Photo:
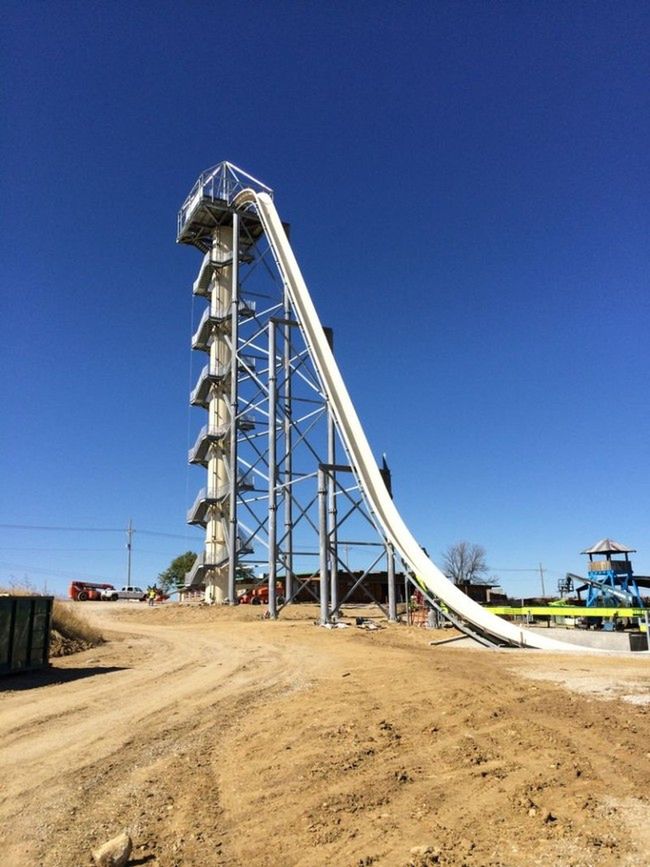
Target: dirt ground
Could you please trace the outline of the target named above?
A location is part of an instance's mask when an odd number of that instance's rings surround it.
[[[131,864],[191,867],[250,865],[363,867],[367,865],[646,865],[650,842],[650,658],[646,653],[621,656],[484,650],[429,644],[439,633],[393,625],[372,632],[356,628],[329,630],[314,627],[315,609],[299,606],[280,622],[259,621],[260,609],[148,608],[137,604],[88,603],[85,610],[111,640],[98,648],[57,660],[49,672],[0,680],[0,849],[3,865],[90,866],[92,849],[126,828],[135,842]]]

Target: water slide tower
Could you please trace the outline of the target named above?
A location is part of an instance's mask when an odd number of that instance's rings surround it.
[[[202,468],[206,482],[189,511],[188,521],[204,530],[204,547],[185,580],[185,587],[204,587],[208,601],[238,603],[237,577],[266,580],[270,618],[305,591],[320,603],[320,623],[327,626],[358,589],[396,620],[395,550],[404,564],[405,598],[409,582],[427,597],[427,602],[462,632],[484,645],[575,650],[574,645],[544,636],[501,619],[469,598],[433,563],[400,514],[392,498],[387,467],[380,469],[333,352],[333,333],[322,324],[268,186],[226,161],[201,174],[181,207],[178,217],[177,242],[197,248],[203,256],[192,293],[207,302],[192,338],[192,349],[208,357],[191,392],[190,402],[208,414],[189,453],[189,462]],[[367,579],[385,558],[387,582],[380,586],[381,599],[369,592]],[[338,574],[354,582],[342,589]],[[352,570],[348,554],[357,558]]]
[[[338,575],[351,574],[350,557],[360,576],[355,591],[382,559],[389,579],[388,617],[395,618],[394,556],[368,507],[352,467],[346,461],[324,388],[256,210],[235,205],[235,198],[244,188],[273,197],[271,188],[227,161],[203,171],[178,211],[177,242],[197,249],[203,255],[192,295],[205,304],[192,337],[192,350],[206,358],[190,396],[190,403],[208,414],[189,453],[189,463],[203,469],[205,482],[188,513],[188,522],[205,530],[203,548],[186,579],[186,587],[205,588],[206,602],[235,604],[241,577],[265,581],[270,616],[300,595],[314,597],[326,618],[345,601]],[[331,347],[334,343],[331,329],[323,329]],[[327,587],[319,577],[327,572]]]

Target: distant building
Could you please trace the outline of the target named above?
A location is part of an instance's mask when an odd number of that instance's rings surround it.
[[[369,603],[375,600],[383,605],[388,603],[388,576],[386,571],[368,573],[359,586],[355,588],[345,603],[360,604]],[[294,599],[298,602],[314,602],[320,599],[320,575],[298,575],[295,580],[299,587],[302,582],[307,582]],[[339,600],[343,600],[365,572],[359,571],[338,573],[338,592]],[[395,572],[396,602],[404,602],[404,573]]]
[[[459,582],[455,585],[478,604],[496,604],[505,603],[507,596],[503,592],[499,583],[480,579],[479,580]]]

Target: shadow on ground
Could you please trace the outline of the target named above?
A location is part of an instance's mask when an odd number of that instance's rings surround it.
[[[82,668],[57,668],[53,667],[41,670],[28,672],[16,672],[0,677],[0,693],[31,689],[58,684],[63,684],[90,677],[126,670],[125,667],[109,666],[94,666]]]

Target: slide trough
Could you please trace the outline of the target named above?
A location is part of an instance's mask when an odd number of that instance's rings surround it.
[[[267,193],[246,189],[236,196],[233,203],[239,209],[252,207],[256,209],[303,332],[308,348],[325,390],[350,462],[374,514],[385,534],[415,576],[422,589],[447,606],[451,612],[479,634],[490,638],[495,644],[572,652],[588,650],[577,645],[548,638],[536,631],[524,629],[493,614],[476,603],[454,585],[424,552],[402,519],[385,486],[364,431],[326,338],[316,310],[272,199]]]

